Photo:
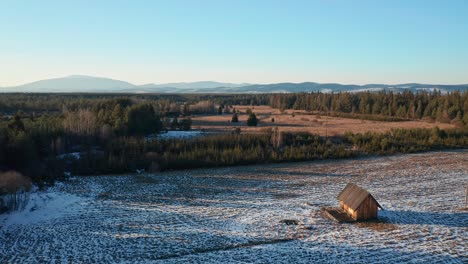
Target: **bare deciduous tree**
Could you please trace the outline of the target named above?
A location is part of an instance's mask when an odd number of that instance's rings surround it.
[[[278,128],[279,127],[275,127],[275,128],[272,132],[271,137],[271,141],[272,145],[276,148],[280,148],[282,146],[283,142],[283,132],[280,132]]]
[[[193,105],[190,105],[190,111],[194,113],[210,113],[212,114],[217,113],[217,110],[214,103],[211,101],[201,101]]]
[[[68,112],[65,117],[64,123],[64,127],[66,131],[70,132],[77,135],[95,135],[98,130],[96,115],[92,111],[84,109],[81,109],[76,112]]]

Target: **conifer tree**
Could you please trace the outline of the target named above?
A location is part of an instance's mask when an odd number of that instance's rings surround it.
[[[256,116],[252,111],[251,115],[250,113],[247,121],[247,125],[250,126],[257,126],[258,121]]]
[[[236,123],[239,122],[238,116],[236,112],[234,112],[234,113],[231,120],[232,123]]]

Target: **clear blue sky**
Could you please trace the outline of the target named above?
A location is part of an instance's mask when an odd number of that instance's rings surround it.
[[[0,0],[0,86],[14,85],[41,79],[77,74],[107,77],[129,81],[137,84],[205,80],[260,83],[313,81],[317,82],[364,83],[399,83],[412,82],[435,83],[468,83],[468,0],[419,1],[415,0],[364,1],[330,0],[317,1],[271,0],[169,0],[165,1],[73,0],[42,1]]]

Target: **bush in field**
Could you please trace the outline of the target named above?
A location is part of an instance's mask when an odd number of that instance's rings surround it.
[[[0,194],[9,193],[14,193],[22,190],[27,191],[29,191],[31,187],[31,183],[30,179],[24,176],[17,172],[13,171],[10,171],[6,172],[0,173]]]
[[[234,112],[234,113],[231,120],[232,123],[236,123],[239,122],[238,116],[237,113]]]
[[[231,133],[233,135],[240,135],[241,133],[241,128],[237,127],[233,129]]]
[[[24,207],[27,201],[28,195],[25,193],[31,189],[31,183],[30,179],[17,172],[13,171],[8,172],[0,173],[0,213],[7,211],[13,210],[17,210]]]
[[[250,126],[257,126],[258,121],[256,115],[254,113],[250,113],[247,121],[247,125]]]

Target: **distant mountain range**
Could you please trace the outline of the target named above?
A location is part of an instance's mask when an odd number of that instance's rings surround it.
[[[62,93],[76,92],[97,93],[284,93],[307,92],[322,92],[326,93],[347,91],[348,92],[356,92],[369,91],[373,92],[386,90],[387,91],[403,91],[407,90],[415,92],[424,90],[429,91],[437,90],[443,93],[457,90],[462,91],[468,91],[468,84],[456,85],[438,85],[413,83],[393,85],[381,84],[353,85],[347,85],[335,83],[316,83],[312,82],[296,83],[254,84],[241,83],[243,84],[224,83],[209,81],[182,83],[150,84],[140,85],[135,85],[128,82],[106,78],[78,75],[67,76],[67,77],[43,80],[17,86],[0,88],[0,92],[16,92],[39,93],[53,92]]]
[[[42,80],[18,86],[4,88],[1,90],[8,90],[22,92],[92,92],[97,91],[101,92],[128,89],[134,89],[135,85],[127,82],[105,78],[77,75],[67,76],[67,77]]]

